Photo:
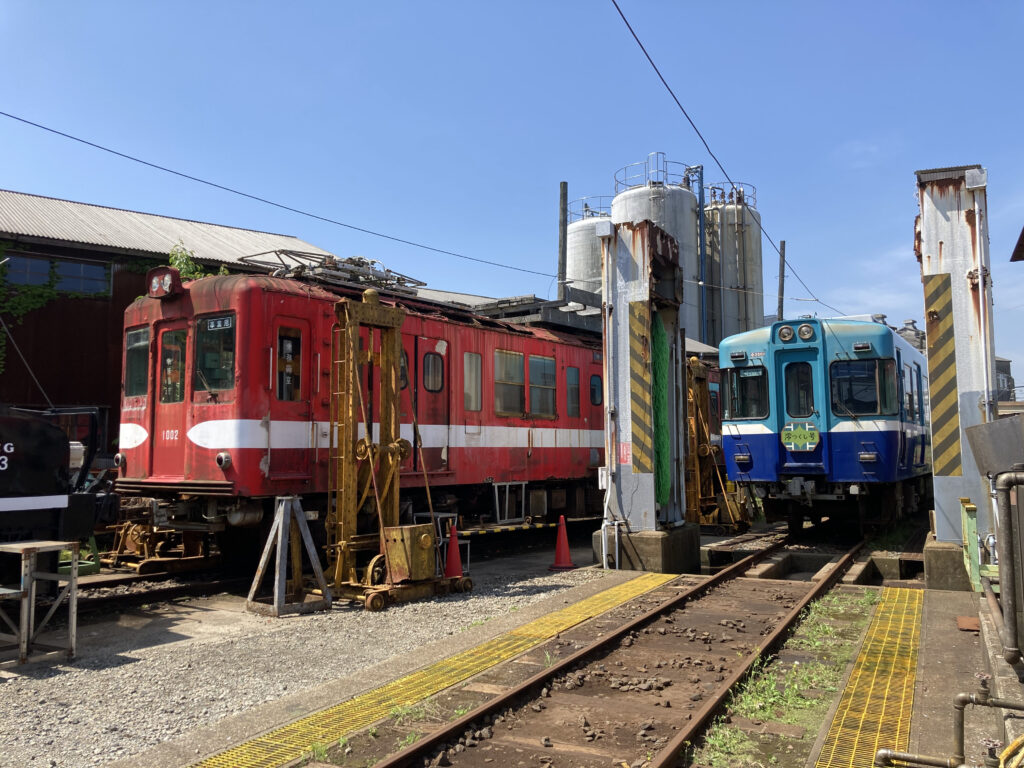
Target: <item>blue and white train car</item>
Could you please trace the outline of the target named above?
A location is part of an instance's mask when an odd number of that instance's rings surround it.
[[[789,519],[791,530],[800,530],[806,517],[818,523],[823,516],[850,515],[861,520],[889,520],[915,509],[930,492],[931,459],[929,434],[927,365],[924,356],[884,323],[841,319],[801,319],[733,335],[720,343],[723,449],[729,478],[760,497],[768,519]]]

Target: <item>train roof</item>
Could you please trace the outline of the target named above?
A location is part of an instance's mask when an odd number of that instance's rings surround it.
[[[231,274],[208,276],[185,282],[183,287],[195,296],[208,295],[222,300],[226,292],[241,293],[251,290],[270,291],[334,303],[341,298],[354,298],[370,287],[379,292],[381,303],[401,307],[411,313],[426,317],[433,317],[457,323],[519,334],[555,342],[597,345],[600,339],[592,334],[563,331],[487,317],[476,313],[469,307],[437,300],[403,290],[395,291],[367,284],[326,285],[287,277],[280,277],[264,274]],[[135,301],[159,301],[144,296]]]
[[[851,351],[856,342],[871,342],[876,354],[892,354],[891,350],[898,346],[907,355],[921,356],[920,352],[888,325],[877,321],[840,318],[799,318],[794,320],[777,321],[771,325],[733,335],[722,340],[719,348],[720,358],[724,367],[730,366],[730,355],[733,351],[777,349],[782,348],[783,342],[775,342],[778,328],[789,325],[795,329],[804,323],[822,328],[822,341],[826,349],[838,347],[834,352],[836,359],[855,357]]]

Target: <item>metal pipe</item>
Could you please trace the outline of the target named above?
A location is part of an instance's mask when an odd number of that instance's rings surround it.
[[[557,295],[559,301],[564,301],[567,275],[567,230],[568,186],[566,181],[560,181],[559,215],[558,248],[558,268],[557,273],[558,291]]]
[[[706,262],[707,258],[706,243],[705,199],[703,175],[703,165],[693,167],[697,175],[698,197],[698,236],[699,258],[700,297],[701,313],[701,342],[708,343],[708,319],[706,275]]]
[[[903,763],[909,763],[928,766],[938,766],[942,768],[957,768],[962,764],[952,758],[945,758],[907,753],[886,749],[879,749],[875,754],[874,766],[894,766],[893,760],[897,760]]]
[[[1015,539],[1010,502],[1010,489],[1024,484],[1024,471],[1010,471],[1000,473],[994,478],[997,497],[997,522],[999,533],[997,540],[997,548],[1000,565],[1000,583],[1004,631],[999,634],[1003,649],[1003,656],[1007,663],[1016,664],[1021,660],[1022,656],[1018,640],[1017,607],[1016,602],[1017,578],[1012,548]]]
[[[991,612],[999,637],[1002,638],[1005,631],[1002,611],[992,587],[990,580],[986,577],[981,577],[981,584]]]
[[[974,220],[977,224],[972,234],[975,240],[972,244],[972,250],[978,254],[978,294],[980,311],[982,359],[983,359],[984,402],[985,422],[991,422],[997,418],[997,393],[994,393],[991,378],[991,356],[992,334],[989,326],[990,320],[987,310],[986,285],[988,278],[986,265],[982,263],[986,253],[982,250],[985,233],[982,229],[985,225],[981,214],[977,192],[972,192]]]
[[[1012,711],[1024,711],[1024,703],[991,697],[988,685],[989,675],[983,673],[978,675],[979,681],[979,688],[977,693],[959,693],[954,698],[954,717],[953,722],[954,756],[962,764],[965,759],[965,709],[969,705],[1011,710]]]

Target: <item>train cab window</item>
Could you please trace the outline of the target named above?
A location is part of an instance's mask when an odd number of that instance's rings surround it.
[[[882,415],[892,415],[897,413],[899,408],[895,362],[891,360],[851,360],[833,362],[830,368],[832,411],[839,416]]]
[[[301,399],[302,342],[302,334],[300,329],[284,327],[278,329],[277,350],[276,389],[277,399],[283,401],[297,401]]]
[[[160,403],[177,403],[184,401],[185,363],[185,356],[187,333],[185,329],[164,332],[161,336],[160,356]]]
[[[235,338],[234,314],[227,314],[214,317],[204,317],[197,320],[193,391],[219,391],[234,388]]]
[[[769,415],[768,381],[766,369],[760,366],[751,368],[733,368],[725,370],[723,378],[725,409],[724,416],[725,420],[736,419],[763,419]]]
[[[444,362],[442,356],[434,352],[429,352],[424,355],[423,362],[423,385],[427,391],[433,393],[440,392],[444,385]]]
[[[467,351],[464,355],[464,410],[475,412],[482,410],[482,359],[480,354]]]
[[[524,357],[522,353],[500,350],[495,350],[494,357],[494,377],[495,411],[500,415],[522,415],[525,411],[525,396]]]
[[[408,370],[408,355],[404,349],[401,354],[399,377],[400,383],[400,390],[403,390],[407,388],[409,383]]]
[[[147,395],[147,388],[149,352],[149,328],[144,328],[127,331],[125,344],[126,350],[124,391],[125,397],[143,396]]]
[[[570,417],[578,417],[580,413],[579,369],[575,367],[566,367],[566,374],[567,402],[567,415]]]
[[[815,412],[811,364],[807,362],[793,362],[786,365],[785,372],[786,409],[789,416],[797,418],[809,417]]]
[[[596,374],[591,376],[590,381],[590,400],[592,405],[599,406],[603,404],[603,392],[601,376]]]
[[[530,414],[534,416],[547,417],[555,417],[556,413],[555,403],[556,399],[556,367],[554,358],[534,355],[529,356],[530,402]]]

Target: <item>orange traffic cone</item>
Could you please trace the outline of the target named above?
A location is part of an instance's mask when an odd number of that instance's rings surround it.
[[[457,536],[456,524],[453,522],[450,527],[450,533],[444,574],[445,578],[462,578],[463,574]]]
[[[548,568],[552,571],[561,571],[574,569],[578,566],[572,563],[568,544],[565,520],[564,515],[560,515],[558,526],[558,530],[556,546],[555,563]]]

